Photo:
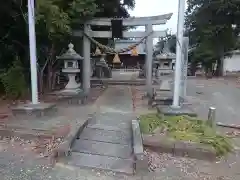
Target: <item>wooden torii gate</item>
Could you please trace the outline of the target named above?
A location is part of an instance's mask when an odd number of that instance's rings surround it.
[[[166,23],[171,17],[172,13],[162,15],[146,17],[135,17],[127,18],[122,20],[122,26],[145,26],[145,32],[137,31],[123,31],[123,38],[142,38],[146,36],[146,58],[145,62],[146,66],[146,79],[147,91],[148,95],[152,95],[152,68],[153,46],[153,38],[164,37],[167,35],[167,31],[153,31],[153,25],[162,25]],[[112,19],[108,18],[99,18],[95,19],[89,21],[84,24],[84,32],[80,31],[74,31],[73,34],[75,36],[83,36],[83,58],[84,56],[83,65],[83,90],[88,94],[90,87],[91,67],[90,60],[90,40],[87,36],[83,35],[86,34],[91,37],[96,38],[112,38],[112,31],[92,31],[90,26],[111,26],[111,20],[115,20],[115,18]]]

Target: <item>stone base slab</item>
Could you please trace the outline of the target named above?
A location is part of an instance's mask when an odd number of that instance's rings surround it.
[[[85,93],[82,90],[78,91],[71,91],[73,92],[67,91],[58,91],[50,94],[53,95],[58,96],[58,98],[59,98],[61,102],[66,102],[70,105],[76,105],[85,104],[87,99],[87,94]]]
[[[154,94],[153,98],[150,98],[149,101],[149,105],[153,106],[162,105],[171,105],[173,101],[173,98],[172,93],[166,92],[168,93],[164,92],[157,92],[159,93],[154,93]]]
[[[108,85],[137,85],[141,86],[146,84],[144,83],[147,82],[143,79],[126,80],[118,80],[110,78],[106,78],[96,79],[92,78],[91,80],[91,84],[98,82],[99,83],[107,86]]]
[[[183,105],[184,106],[182,106],[179,108],[173,108],[170,106],[166,107],[158,106],[157,109],[158,113],[168,116],[187,115],[191,117],[196,117],[197,115],[193,110],[188,107]]]
[[[56,104],[50,103],[42,103],[34,104],[28,103],[30,104],[24,104],[15,106],[11,108],[12,110],[13,115],[17,117],[18,118],[22,117],[23,118],[34,117],[39,118],[52,116],[56,113],[57,109]]]
[[[203,160],[213,161],[217,158],[215,150],[211,147],[203,144],[191,142],[187,142],[173,139],[163,135],[158,135],[154,134],[156,135],[143,135],[143,144],[148,147],[152,148],[157,151],[168,153],[170,153],[176,156],[188,157]]]
[[[79,88],[74,88],[76,89],[64,89],[57,92],[58,94],[67,95],[72,95],[76,94],[76,95],[82,92],[83,92],[83,90]]]

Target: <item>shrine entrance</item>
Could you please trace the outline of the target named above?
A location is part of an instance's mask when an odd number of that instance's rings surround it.
[[[153,38],[165,37],[168,33],[165,31],[153,31],[153,25],[162,25],[166,24],[173,14],[172,13],[161,15],[160,16],[140,17],[134,17],[123,19],[109,18],[105,18],[93,19],[89,21],[84,24],[84,31],[74,31],[73,36],[79,36],[83,37],[83,58],[84,56],[83,65],[83,88],[86,93],[88,93],[90,88],[91,70],[91,52],[90,48],[91,42],[93,43],[106,54],[114,54],[115,56],[114,61],[119,61],[118,54],[121,53],[130,51],[137,47],[140,43],[145,43],[146,47],[146,55],[145,59],[146,71],[146,80],[147,92],[150,96],[152,93],[152,67],[153,59],[152,61],[153,55]],[[117,39],[128,38],[136,38],[140,39],[138,42],[125,48],[117,50],[106,46],[98,42],[93,38],[110,38],[114,39],[119,38]],[[92,31],[90,26],[111,26],[111,31]],[[132,27],[141,26],[145,26],[145,32],[139,31],[124,31],[124,27]]]

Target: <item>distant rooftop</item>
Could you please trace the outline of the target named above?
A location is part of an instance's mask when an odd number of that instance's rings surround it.
[[[163,59],[172,59],[172,60],[176,58],[176,54],[171,52],[169,48],[169,45],[166,41],[164,44],[163,52],[160,54],[156,55],[156,59],[158,60]]]
[[[140,39],[139,40],[135,39],[134,40],[130,39],[119,39],[115,40],[115,49],[118,49],[116,50],[126,48],[131,45],[138,43]],[[145,55],[146,54],[145,49],[145,43],[142,43],[140,44],[136,47],[137,49],[138,54],[143,55]],[[131,51],[127,51],[129,52],[121,53],[122,54],[131,54]]]

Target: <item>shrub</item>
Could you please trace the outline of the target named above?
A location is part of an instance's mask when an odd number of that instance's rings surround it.
[[[26,91],[26,81],[24,76],[23,71],[22,65],[18,57],[15,61],[14,61],[12,66],[1,74],[0,75],[0,80],[4,87],[4,91],[5,91],[7,97],[12,99],[16,99],[24,95]]]

